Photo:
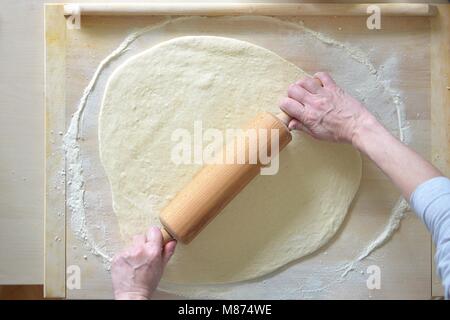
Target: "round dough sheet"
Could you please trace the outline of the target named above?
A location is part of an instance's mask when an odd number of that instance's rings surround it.
[[[198,164],[176,165],[171,160],[171,151],[175,143],[171,139],[173,131],[179,127],[194,132],[194,121],[201,120],[204,128],[239,128],[263,111],[278,112],[278,102],[286,94],[287,86],[305,74],[301,69],[272,52],[247,42],[226,38],[206,36],[191,36],[172,39],[153,47],[133,57],[120,66],[110,77],[104,96],[99,119],[100,156],[111,186],[113,205],[124,241],[129,241],[133,235],[145,232],[149,225],[159,225],[158,213],[194,175],[202,166]],[[359,185],[361,176],[361,157],[351,146],[317,141],[302,133],[294,132],[292,141],[280,155],[280,166],[278,174],[271,176],[258,176],[188,245],[179,245],[164,274],[164,281],[187,284],[236,282],[265,275],[296,259],[306,256],[318,249],[331,239],[342,223]]]

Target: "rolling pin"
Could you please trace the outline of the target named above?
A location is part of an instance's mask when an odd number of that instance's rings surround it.
[[[217,216],[220,212],[260,171],[262,163],[252,164],[248,163],[240,164],[216,164],[204,166],[193,178],[160,213],[161,230],[163,237],[164,243],[174,239],[188,245],[203,228]],[[288,125],[292,118],[283,112],[276,115],[267,112],[259,115],[247,125],[245,129],[279,129],[279,148],[272,155],[270,136],[268,132],[265,146],[261,153],[269,155],[271,159],[287,145],[292,139]],[[313,77],[317,84],[322,86],[321,80]],[[248,155],[248,141],[246,141],[245,151]],[[258,141],[258,149],[261,147]]]
[[[229,202],[258,174],[262,166],[259,161],[255,164],[249,164],[247,160],[243,163],[205,165],[160,213],[160,220],[163,226],[161,230],[163,235],[164,243],[174,239],[187,245],[208,223],[212,221]],[[291,141],[292,137],[287,126],[291,118],[283,112],[276,116],[267,112],[259,115],[246,126],[246,130],[251,129],[267,129],[267,144],[260,147],[258,142],[258,153],[260,148],[264,148],[261,152],[270,156],[270,160]],[[270,129],[279,129],[279,148],[272,153]],[[248,156],[248,139],[246,139],[245,150]]]

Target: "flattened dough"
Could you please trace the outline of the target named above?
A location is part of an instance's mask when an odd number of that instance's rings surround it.
[[[227,38],[204,36],[176,38],[153,47],[125,62],[110,77],[104,97],[99,122],[100,156],[111,185],[113,205],[124,240],[128,241],[135,234],[142,233],[152,224],[159,225],[158,214],[167,203],[200,169],[200,165],[175,165],[170,160],[171,149],[175,143],[171,141],[171,134],[175,128],[184,128],[193,132],[193,120],[202,120],[204,128],[238,128],[263,111],[278,112],[277,106],[288,85],[305,74],[302,70],[272,52],[249,43]],[[188,246],[179,245],[164,275],[164,280],[176,283],[222,283],[239,281],[264,275],[294,260],[314,252],[328,241],[337,231],[359,186],[361,174],[361,156],[349,146],[316,141],[301,133],[294,133],[293,142],[281,153],[279,174],[272,176],[259,176],[237,196],[213,222]]]

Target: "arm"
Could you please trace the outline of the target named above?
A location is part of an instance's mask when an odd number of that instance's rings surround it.
[[[372,115],[368,115],[367,118],[362,120],[356,131],[352,142],[355,147],[370,158],[392,181],[402,193],[405,199],[409,199],[414,190],[422,183],[432,178],[443,175],[436,168],[411,149],[399,141],[378,122]]]
[[[382,126],[368,110],[358,101],[346,93],[336,85],[329,75],[323,73],[319,73],[314,76],[319,79],[323,86],[319,85],[317,81],[312,78],[306,78],[290,86],[287,97],[281,103],[280,108],[294,119],[289,125],[291,129],[300,129],[321,140],[351,143],[357,149],[368,156],[392,181],[399,189],[405,198],[409,199],[415,188],[421,183],[434,177],[443,175],[437,169],[411,149],[404,145]]]
[[[339,142],[350,143],[361,152],[368,156],[392,181],[409,201],[413,209],[426,225],[432,236],[437,248],[436,256],[437,268],[445,289],[446,298],[450,298],[450,179],[443,177],[441,172],[415,152],[398,140],[378,122],[362,104],[339,88],[327,73],[318,73],[312,78],[307,77],[290,86],[288,92],[288,97],[281,102],[280,108],[294,119],[289,122],[290,129],[299,129],[318,139]],[[322,85],[316,80],[319,79]]]
[[[175,249],[176,241],[170,241],[164,246],[161,232],[158,228],[153,227],[148,230],[147,235],[138,235],[133,238],[133,245],[122,252],[115,255],[112,262],[111,273],[115,298],[119,300],[148,300],[156,289],[163,273],[164,269]]]

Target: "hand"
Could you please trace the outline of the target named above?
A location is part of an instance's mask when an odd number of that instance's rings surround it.
[[[122,252],[115,255],[112,262],[111,272],[115,299],[124,300],[148,300],[156,289],[161,278],[165,267],[170,258],[173,254],[176,246],[176,241],[170,241],[163,248],[163,239],[160,229],[151,226],[146,235],[138,235],[133,238],[133,245]]]
[[[281,102],[280,107],[283,111],[293,118],[289,124],[289,129],[295,129],[304,131],[317,139],[338,142],[355,143],[355,139],[358,133],[358,129],[364,122],[376,120],[361,103],[338,87],[334,81],[327,73],[319,72],[312,77],[307,77],[291,85],[288,90],[288,97]]]

